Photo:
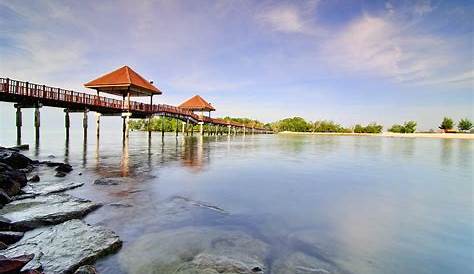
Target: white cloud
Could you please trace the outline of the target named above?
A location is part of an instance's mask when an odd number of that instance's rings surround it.
[[[419,0],[421,1],[417,1],[414,6],[414,13],[418,15],[423,15],[431,12],[433,9],[432,5],[430,0]]]
[[[289,4],[285,4],[273,6],[267,6],[258,12],[256,17],[258,22],[262,25],[274,31],[286,33],[292,33],[313,34],[320,30],[312,22],[317,7],[320,1],[307,1],[304,5],[300,6]]]
[[[326,57],[331,65],[349,71],[374,74],[395,79],[400,82],[413,83],[437,78],[442,72],[445,76],[457,59],[452,51],[452,45],[444,39],[431,35],[418,33],[406,28],[396,21],[386,18],[366,15],[349,24],[346,28],[324,43],[321,54]]]

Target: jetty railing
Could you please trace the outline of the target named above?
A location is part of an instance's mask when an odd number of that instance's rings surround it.
[[[86,108],[92,107],[105,109],[114,112],[135,112],[147,115],[157,114],[161,113],[188,119],[194,121],[226,126],[243,127],[247,126],[236,122],[202,116],[197,115],[191,111],[174,106],[163,104],[155,104],[151,105],[134,101],[119,100],[97,95],[79,92],[27,82],[5,78],[0,78],[0,92],[13,95],[20,96],[21,98],[38,99],[53,101],[59,103],[80,105]],[[261,128],[254,128],[260,130],[266,130]]]

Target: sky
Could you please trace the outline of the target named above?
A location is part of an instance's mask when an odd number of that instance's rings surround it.
[[[297,1],[179,1],[16,1],[0,0],[0,76],[85,92],[84,83],[124,65],[128,65],[162,90],[164,94],[153,101],[176,105],[198,93],[216,107],[216,116],[248,117],[268,122],[287,117],[300,116],[310,120],[328,119],[349,126],[359,123],[379,122],[386,126],[408,120],[417,120],[419,129],[437,128],[444,115],[458,120],[464,117],[473,118],[474,57],[473,40],[474,1],[359,1],[343,0]],[[14,109],[10,104],[0,103],[0,121],[14,126]],[[59,112],[47,109],[42,117],[55,116]]]

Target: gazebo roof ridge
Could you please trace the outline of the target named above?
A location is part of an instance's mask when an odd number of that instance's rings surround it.
[[[97,91],[109,93],[117,95],[124,95],[129,92],[130,92],[132,96],[143,96],[158,95],[163,93],[151,83],[128,66],[125,65],[111,72],[105,74],[83,85],[88,88],[96,89]]]
[[[195,95],[178,106],[180,108],[192,111],[215,111],[216,109],[209,103],[200,96],[199,95]]]

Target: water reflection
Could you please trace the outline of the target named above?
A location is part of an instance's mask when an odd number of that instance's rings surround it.
[[[95,153],[88,154],[83,142],[66,142],[64,148],[65,158],[84,175],[77,178],[74,171],[66,179],[90,182],[99,177],[131,176],[129,183],[116,186],[98,186],[90,183],[76,190],[76,195],[104,203],[104,207],[87,217],[87,222],[104,225],[113,229],[124,239],[124,251],[146,232],[158,232],[187,225],[239,229],[270,245],[267,261],[272,262],[299,252],[339,265],[349,273],[470,273],[472,242],[472,141],[380,138],[371,137],[271,136],[256,135],[236,136],[199,136],[176,138],[174,134],[165,135],[164,143],[160,135],[134,132],[126,143],[119,136],[101,132],[101,140],[95,140]],[[62,148],[44,138],[39,149],[40,158],[52,153],[62,153]],[[106,273],[124,273],[117,269],[117,256],[112,256],[99,263],[101,269],[114,269]],[[222,214],[201,205],[211,205],[225,210],[229,214]],[[131,204],[129,207],[111,207],[109,203]]]

